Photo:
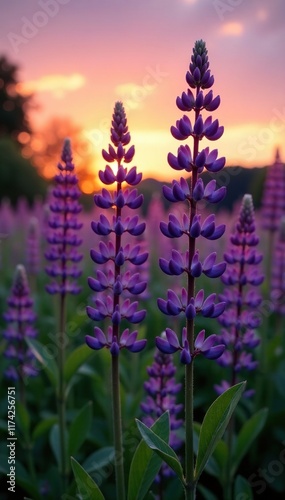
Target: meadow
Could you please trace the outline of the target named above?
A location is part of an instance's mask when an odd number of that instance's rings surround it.
[[[122,103],[116,103],[111,126],[111,144],[102,154],[108,166],[99,173],[103,188],[94,198],[92,211],[82,210],[70,140],[65,141],[54,185],[45,200],[36,199],[32,207],[22,198],[14,209],[6,198],[0,208],[1,236],[1,343],[2,359],[0,405],[1,455],[1,498],[54,499],[168,499],[172,498],[242,500],[257,498],[283,498],[285,490],[285,438],[284,421],[285,411],[284,292],[285,236],[282,199],[283,162],[277,157],[265,183],[262,209],[254,210],[250,192],[241,198],[231,213],[221,209],[212,214],[212,206],[223,199],[226,190],[215,183],[215,173],[223,168],[225,161],[207,148],[198,150],[201,139],[218,140],[223,131],[216,120],[202,118],[200,111],[213,112],[220,104],[208,90],[213,84],[208,68],[207,52],[202,41],[197,41],[186,80],[195,93],[189,92],[176,102],[179,109],[196,113],[194,126],[184,116],[171,131],[176,140],[193,139],[193,156],[189,147],[180,146],[177,156],[169,154],[168,165],[176,170],[186,170],[186,174],[154,195],[146,209],[139,190],[141,175],[132,165],[134,152]],[[213,177],[206,186],[199,176],[205,168]]]

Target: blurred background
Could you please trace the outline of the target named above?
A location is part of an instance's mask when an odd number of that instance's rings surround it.
[[[222,103],[215,115],[226,129],[218,145],[221,156],[226,156],[228,167],[238,166],[247,168],[233,170],[219,182],[228,184],[229,192],[225,203],[229,205],[248,190],[253,191],[254,201],[258,204],[265,173],[263,167],[273,164],[278,146],[281,160],[285,123],[284,72],[281,49],[285,42],[285,4],[280,0],[269,2],[264,0],[112,0],[101,2],[94,0],[34,0],[6,2],[1,0],[0,105],[0,198],[9,197],[14,205],[20,196],[26,196],[31,203],[35,195],[44,196],[50,179],[54,176],[64,137],[71,137],[75,162],[81,189],[88,197],[99,188],[98,170],[104,166],[100,151],[108,145],[112,110],[116,100],[122,100],[126,110],[133,143],[136,147],[136,164],[146,180],[169,181],[176,175],[166,161],[168,151],[176,152],[177,144],[170,134],[169,129],[181,115],[175,104],[176,97],[186,90],[185,76],[195,40],[202,38],[207,44],[211,69],[215,77],[214,93],[221,95]],[[147,192],[157,189],[157,184],[149,181],[143,187]]]

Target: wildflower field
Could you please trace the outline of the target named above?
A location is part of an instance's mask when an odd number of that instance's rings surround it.
[[[243,194],[232,213],[218,208],[226,195],[226,188],[214,178],[225,167],[226,158],[214,147],[225,130],[217,118],[220,98],[216,93],[205,41],[199,40],[194,45],[185,85],[176,100],[178,120],[169,133],[177,140],[178,150],[169,152],[165,167],[173,170],[177,178],[154,195],[146,208],[140,191],[141,173],[135,162],[135,150],[123,102],[117,101],[110,119],[110,142],[102,150],[101,189],[95,196],[92,210],[83,210],[70,139],[64,141],[53,186],[46,199],[36,199],[31,207],[21,198],[15,210],[5,198],[0,205],[1,258],[1,372],[0,407],[1,456],[0,499],[89,499],[93,500],[192,499],[219,500],[282,499],[285,493],[285,340],[284,331],[285,295],[285,168],[278,155],[267,173],[261,208],[255,210],[251,193]],[[207,171],[212,179],[206,184],[203,175]]]

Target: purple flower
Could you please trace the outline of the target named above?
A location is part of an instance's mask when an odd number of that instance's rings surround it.
[[[259,240],[255,232],[254,210],[251,195],[247,194],[243,197],[239,218],[236,224],[234,233],[230,237],[231,246],[224,256],[228,266],[221,279],[224,284],[232,289],[225,289],[224,293],[219,296],[226,304],[225,312],[217,319],[223,327],[219,339],[227,348],[217,362],[222,366],[229,367],[231,373],[229,387],[237,382],[237,374],[242,370],[254,370],[257,365],[250,351],[259,344],[259,339],[255,331],[261,323],[261,318],[257,311],[261,301],[261,295],[253,287],[257,287],[262,283],[264,278],[257,267],[262,259],[262,255],[255,250]],[[225,383],[215,388],[219,394],[227,385]],[[248,397],[252,392],[246,391]]]
[[[77,217],[82,208],[78,201],[80,194],[78,186],[78,180],[74,172],[74,166],[72,162],[72,157],[70,141],[66,139],[64,144],[61,158],[62,162],[58,164],[59,173],[55,177],[55,181],[56,185],[52,191],[52,196],[49,207],[51,212],[49,218],[48,223],[50,230],[47,236],[47,240],[50,246],[45,255],[46,259],[51,263],[46,268],[46,273],[53,279],[51,283],[46,286],[46,290],[51,294],[59,293],[64,296],[67,293],[78,294],[81,289],[76,282],[81,273],[77,265],[83,257],[77,249],[83,241],[76,234],[82,226]]]
[[[36,318],[33,308],[33,301],[30,295],[30,290],[28,284],[26,272],[23,265],[17,265],[14,280],[10,296],[7,301],[8,308],[3,316],[8,326],[4,329],[3,336],[7,343],[4,353],[4,355],[12,364],[5,370],[4,374],[6,378],[16,381],[19,380],[21,384],[24,379],[30,376],[33,377],[38,375],[38,371],[35,365],[35,358],[31,351],[27,346],[25,339],[35,337],[37,333],[33,326]]]
[[[175,332],[169,328],[166,328],[165,332],[166,338],[158,337],[156,339],[156,347],[162,352],[166,354],[171,354],[179,350],[180,352],[180,359],[183,364],[190,364],[195,357],[200,354],[209,359],[217,359],[222,355],[225,349],[225,344],[220,344],[216,345],[217,336],[213,334],[205,339],[205,330],[203,330],[198,333],[194,342],[194,348],[192,353],[190,353],[188,340],[187,339],[187,334],[185,326],[182,332],[182,339],[181,346]]]
[[[281,220],[280,225],[279,232],[277,240],[275,244],[273,258],[272,262],[271,285],[271,299],[273,303],[274,311],[282,315],[285,315],[285,271],[284,273],[285,265],[285,217],[283,216]]]
[[[217,278],[224,274],[227,262],[216,262],[216,251],[202,258],[196,246],[199,236],[211,241],[218,239],[224,234],[225,224],[216,225],[215,214],[210,214],[205,219],[199,211],[199,202],[205,200],[210,203],[217,203],[225,197],[226,187],[217,188],[214,178],[206,186],[199,175],[206,170],[214,174],[225,166],[225,157],[218,158],[218,149],[201,148],[203,137],[211,141],[218,140],[223,133],[223,127],[219,125],[219,121],[206,113],[214,111],[220,106],[220,96],[214,97],[211,88],[215,80],[210,71],[206,46],[204,40],[199,40],[195,44],[186,78],[189,87],[176,101],[177,107],[184,112],[194,112],[192,121],[185,113],[171,128],[172,136],[180,141],[192,138],[193,149],[188,144],[179,146],[176,155],[168,153],[168,163],[175,170],[184,171],[191,174],[190,182],[182,176],[179,181],[173,180],[171,187],[164,186],[163,193],[166,199],[172,203],[183,202],[187,205],[181,218],[170,212],[168,222],[160,222],[161,233],[169,239],[185,238],[187,251],[183,252],[172,248],[171,259],[159,258],[160,269],[167,275],[186,277],[186,286],[181,288],[181,293],[167,290],[167,299],[158,298],[158,307],[162,313],[168,316],[184,315],[186,325],[182,331],[181,343],[173,330],[166,328],[166,339],[158,337],[155,345],[167,355],[179,350],[181,362],[187,365],[200,353],[209,359],[216,359],[224,352],[224,346],[215,345],[216,335],[205,338],[205,331],[199,332],[195,341],[194,322],[197,315],[215,318],[224,312],[225,301],[216,303],[216,293],[205,297],[202,289],[195,296],[195,283],[203,274],[209,278]]]
[[[137,324],[145,319],[146,310],[138,310],[138,301],[133,301],[133,296],[137,297],[145,292],[147,284],[140,271],[148,257],[148,253],[144,251],[142,245],[129,243],[130,237],[137,237],[142,235],[145,230],[145,223],[140,221],[138,215],[130,216],[124,216],[125,211],[131,211],[140,208],[143,202],[143,196],[135,189],[127,187],[137,185],[143,176],[136,172],[136,167],[127,168],[122,163],[131,163],[135,152],[134,146],[126,147],[131,140],[124,108],[121,102],[116,102],[114,110],[111,131],[111,143],[107,151],[102,151],[103,158],[109,163],[117,162],[116,168],[112,169],[110,165],[106,165],[105,170],[98,173],[103,184],[110,185],[116,183],[116,188],[112,193],[103,187],[101,193],[94,196],[95,205],[101,209],[108,211],[106,215],[101,213],[98,220],[91,223],[94,233],[102,237],[97,249],[92,249],[90,254],[94,263],[102,267],[96,270],[96,278],[88,277],[88,285],[96,294],[94,298],[95,307],[87,306],[87,314],[94,321],[109,321],[106,336],[99,327],[94,327],[94,336],[86,335],[86,342],[89,347],[96,350],[107,347],[113,356],[118,356],[120,349],[125,348],[132,352],[138,352],[145,347],[146,340],[137,340],[138,332],[125,329],[121,332],[121,323],[126,320],[130,323]]]
[[[141,419],[149,428],[165,411],[169,410],[170,422],[170,433],[169,444],[175,450],[180,449],[183,443],[175,431],[183,426],[183,420],[177,417],[183,409],[183,404],[177,404],[176,398],[182,388],[182,384],[176,383],[175,378],[176,368],[173,363],[171,354],[167,354],[156,351],[153,364],[147,367],[147,372],[149,376],[149,380],[144,383],[144,388],[147,394],[147,396],[141,404],[141,408],[145,416]],[[156,479],[157,482],[161,482],[165,478],[173,475],[172,470],[164,464],[161,469]],[[162,341],[164,337],[159,337]]]
[[[271,232],[276,232],[279,227],[281,218],[284,214],[285,210],[285,166],[281,161],[278,149],[277,149],[274,163],[268,167],[263,192],[261,216],[262,214],[262,227]]]

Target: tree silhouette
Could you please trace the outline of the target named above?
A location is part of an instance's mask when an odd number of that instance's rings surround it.
[[[22,96],[17,89],[17,86],[19,82],[17,72],[18,74],[19,67],[8,60],[6,56],[0,56],[0,138],[9,137],[21,145],[23,142],[28,140],[31,133],[31,128],[27,117],[27,113],[31,105],[31,96]]]

